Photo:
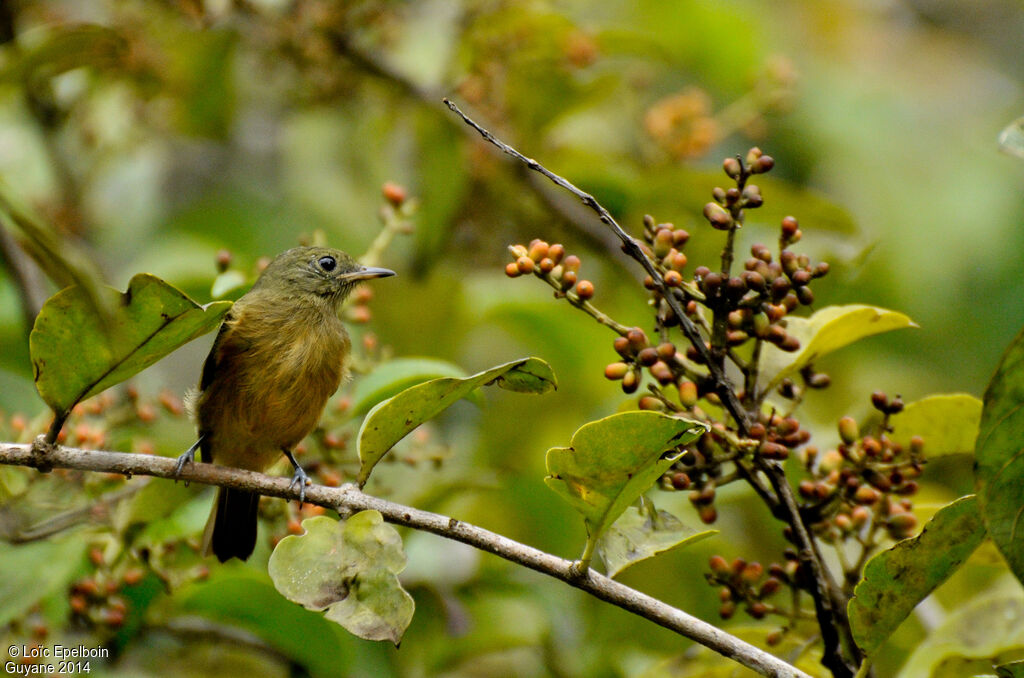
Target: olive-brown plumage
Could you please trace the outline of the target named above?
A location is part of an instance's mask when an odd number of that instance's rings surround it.
[[[286,251],[273,260],[249,292],[239,299],[226,316],[204,365],[194,409],[203,461],[263,472],[284,453],[295,464],[291,451],[316,425],[328,398],[335,392],[346,374],[351,342],[338,314],[342,303],[354,286],[364,279],[394,275],[390,270],[364,267],[341,251],[320,247],[300,247]],[[204,555],[212,551],[222,562],[232,557],[246,559],[255,547],[258,495],[241,490],[221,488],[204,536]],[[303,486],[307,477],[296,463],[294,481]],[[194,448],[180,458],[179,468],[189,461]]]

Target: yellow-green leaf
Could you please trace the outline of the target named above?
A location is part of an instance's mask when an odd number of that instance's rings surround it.
[[[364,484],[375,466],[394,445],[425,421],[433,418],[480,386],[492,384],[517,392],[543,394],[557,387],[555,377],[549,365],[541,359],[532,357],[509,362],[465,378],[447,377],[430,380],[407,389],[373,407],[364,419],[357,438],[357,449],[361,464],[358,480],[360,487]]]
[[[169,284],[149,274],[140,274],[133,277],[125,293],[105,286],[99,289],[112,313],[105,323],[80,286],[66,288],[47,300],[36,319],[30,338],[30,350],[37,388],[44,401],[59,415],[65,414],[77,403],[132,376],[191,340],[216,328],[230,307],[232,302],[216,302],[203,307]]]
[[[633,411],[616,414],[584,425],[574,433],[569,447],[552,448],[547,453],[546,460],[548,475],[544,481],[583,515],[589,536],[583,559],[587,562],[599,539],[609,526],[665,472],[684,451],[684,446],[694,441],[707,431],[706,424],[649,411]]]
[[[764,391],[771,391],[785,378],[824,355],[844,347],[862,338],[893,330],[917,326],[909,317],[901,313],[871,306],[854,304],[841,306],[828,306],[818,311],[808,318],[794,317],[787,318],[786,332],[800,340],[801,349],[794,353],[785,352],[770,344],[765,344],[761,358],[761,369],[763,380],[769,382]]]
[[[907,448],[913,436],[921,436],[925,444],[925,455],[930,458],[948,454],[973,453],[982,411],[982,401],[974,396],[962,393],[932,395],[906,405],[902,412],[890,418],[892,440]]]
[[[305,534],[287,536],[279,542],[268,563],[268,572],[278,591],[287,598],[311,610],[326,611],[326,618],[336,622],[358,637],[370,640],[388,640],[398,645],[414,613],[414,601],[402,587],[397,576],[407,566],[400,535],[377,511],[362,511],[341,522],[321,515],[302,522]]]

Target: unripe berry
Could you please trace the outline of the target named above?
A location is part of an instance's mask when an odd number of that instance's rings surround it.
[[[773,158],[768,155],[763,155],[751,164],[750,171],[753,173],[765,173],[771,171],[773,168],[775,163]]]
[[[758,186],[753,184],[749,184],[742,190],[742,196],[743,206],[751,208],[755,208],[760,207],[763,203],[763,199]]]
[[[547,256],[557,265],[561,262],[565,252],[564,246],[558,243],[556,243],[549,246]]]
[[[673,245],[678,248],[681,248],[689,241],[690,235],[685,229],[677,229],[673,231]]]
[[[793,335],[787,334],[785,338],[778,346],[782,350],[788,352],[794,352],[800,349],[801,345],[799,340]]]
[[[659,258],[665,257],[669,252],[672,247],[672,233],[670,229],[663,228],[658,231],[654,239],[653,248],[654,255]]]
[[[528,252],[528,257],[537,263],[548,256],[549,246],[547,242],[540,240],[535,240],[531,242]]]
[[[735,603],[732,601],[728,601],[723,603],[719,610],[719,614],[722,619],[726,620],[730,618],[734,615],[736,607]]]
[[[606,378],[610,380],[619,380],[624,378],[629,370],[629,366],[625,363],[621,362],[615,362],[606,366],[604,374]]]
[[[663,342],[657,346],[656,351],[659,358],[666,361],[674,358],[677,351],[676,346],[671,342]]]
[[[712,572],[718,574],[728,574],[730,571],[730,567],[726,559],[720,555],[713,555],[709,560],[709,567]]]
[[[668,270],[664,276],[664,281],[666,286],[672,288],[679,287],[682,283],[682,275],[676,270]]]
[[[888,407],[888,397],[884,392],[876,391],[871,394],[871,401],[873,406],[880,411],[884,413]]]
[[[880,495],[878,491],[869,485],[860,485],[854,495],[854,501],[862,505],[871,505],[877,502],[880,497]]]
[[[683,407],[690,408],[694,407],[697,403],[698,399],[698,389],[696,383],[688,381],[681,381],[678,386],[680,401]]]
[[[642,396],[639,400],[638,405],[638,409],[648,411],[660,411],[664,410],[664,405],[661,400],[653,396]]]
[[[698,512],[698,516],[701,521],[706,524],[713,524],[717,519],[717,510],[713,505],[709,504],[701,506]]]
[[[764,568],[759,562],[753,562],[746,565],[740,574],[740,578],[745,582],[751,584],[756,583],[764,575]]]
[[[517,258],[516,265],[520,272],[524,274],[529,274],[533,272],[535,265],[533,259],[527,256]]]
[[[638,351],[648,346],[649,342],[646,334],[639,328],[633,328],[625,335],[634,351]]]
[[[672,372],[668,365],[664,362],[659,360],[649,367],[651,375],[663,385],[668,384],[674,381],[674,377]]]
[[[592,298],[594,294],[594,285],[588,280],[580,280],[576,286],[576,292],[580,299],[587,300]]]
[[[564,258],[563,265],[566,271],[578,271],[581,261],[578,256],[574,255],[570,255]]]
[[[564,272],[561,278],[562,289],[566,290],[570,288],[576,284],[577,278],[577,272],[570,270]]]
[[[719,230],[727,230],[731,227],[733,222],[730,213],[721,206],[713,202],[709,202],[704,206],[703,213],[704,217],[708,220],[711,226]]]
[[[677,490],[686,490],[691,484],[691,479],[685,472],[677,472],[672,474],[671,481],[673,488]]]
[[[763,154],[762,150],[758,147],[755,146],[750,149],[746,157],[746,162],[748,166],[754,164]]]
[[[857,440],[859,433],[857,422],[851,416],[844,416],[839,420],[838,427],[840,437],[846,445],[851,445]]]
[[[891,533],[894,538],[906,538],[912,536],[917,526],[917,519],[912,513],[900,513],[890,517],[887,523]]]
[[[624,375],[621,386],[624,393],[631,394],[635,392],[638,388],[640,379],[638,374],[635,370],[631,370]]]
[[[722,204],[726,201],[726,192],[724,188],[715,186],[712,191],[712,196],[715,201]]]
[[[726,204],[730,206],[734,205],[739,201],[741,197],[741,193],[739,189],[735,187],[732,187],[726,190]]]
[[[766,442],[762,442],[758,450],[763,458],[777,460],[783,460],[787,458],[789,454],[789,450],[784,446],[774,442],[764,441]]]
[[[221,249],[216,254],[216,265],[218,272],[223,273],[229,268],[232,260],[232,255],[230,251],[225,249]]]
[[[549,257],[543,257],[538,264],[538,268],[542,271],[541,272],[546,274],[551,272],[555,266],[554,261]]]
[[[640,364],[646,367],[649,367],[655,364],[659,359],[658,353],[656,349],[648,346],[639,351],[637,355],[637,359]]]
[[[682,271],[688,262],[687,256],[683,252],[678,252],[672,256],[669,265],[675,271]]]
[[[748,610],[749,614],[755,619],[761,619],[765,617],[769,608],[765,603],[759,601],[751,604]]]
[[[382,188],[383,197],[391,204],[395,207],[399,207],[407,200],[407,194],[405,188],[397,184],[390,182],[386,182]]]
[[[796,218],[792,216],[787,216],[782,219],[781,225],[782,235],[787,240],[793,236],[798,229],[798,222]]]
[[[741,176],[742,168],[738,159],[734,157],[728,157],[723,162],[723,170],[730,178],[735,179]]]
[[[623,357],[627,358],[631,358],[634,354],[632,346],[628,338],[623,336],[618,336],[613,342],[614,350]]]
[[[811,306],[814,302],[814,297],[813,292],[810,287],[805,286],[796,288],[796,297],[800,303],[806,306]]]

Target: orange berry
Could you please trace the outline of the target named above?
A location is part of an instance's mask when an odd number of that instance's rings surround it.
[[[515,262],[506,265],[505,272],[508,277],[513,278],[520,276],[521,272]]]
[[[404,203],[407,198],[407,193],[404,187],[391,182],[386,182],[382,188],[382,193],[384,198],[395,207],[399,207]]]
[[[594,294],[594,285],[588,280],[580,280],[576,286],[576,292],[580,298],[586,300],[592,298]]]
[[[520,272],[524,274],[529,274],[533,272],[535,265],[533,259],[528,256],[518,257],[516,265]]]

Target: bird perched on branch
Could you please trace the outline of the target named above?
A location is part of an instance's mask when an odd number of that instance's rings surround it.
[[[301,501],[308,478],[293,456],[293,448],[316,427],[325,404],[346,375],[351,342],[339,315],[342,303],[361,280],[395,275],[392,270],[363,266],[342,251],[323,247],[296,247],[276,256],[249,291],[234,304],[221,326],[203,368],[198,392],[190,399],[200,439],[178,459],[177,472],[193,461],[197,447],[204,462],[262,472],[284,454],[294,467],[293,484],[299,485]],[[258,494],[238,489],[220,488],[204,534],[203,555],[213,552],[222,563],[233,557],[247,560],[256,545]]]

